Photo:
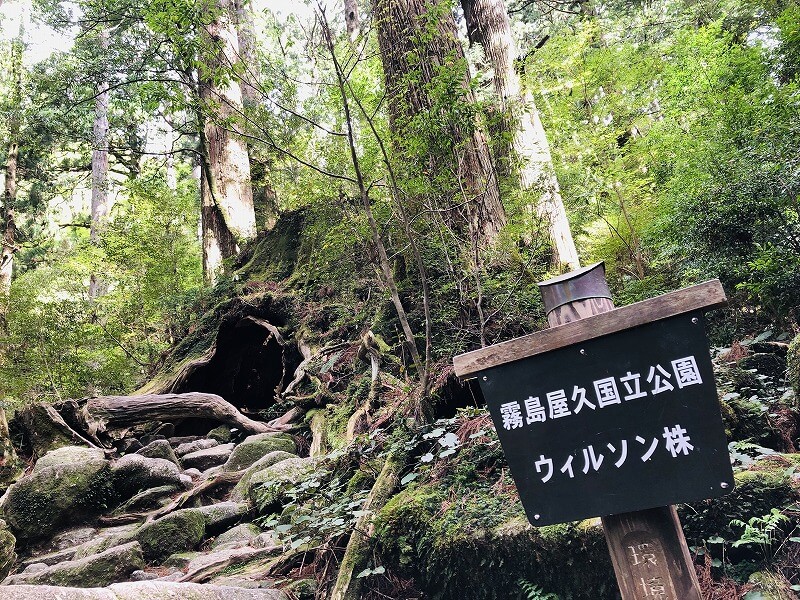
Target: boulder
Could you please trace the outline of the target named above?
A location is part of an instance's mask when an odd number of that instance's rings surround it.
[[[215,535],[222,531],[224,531],[241,520],[249,512],[250,508],[246,503],[228,502],[222,502],[215,504],[187,510],[194,510],[201,514],[205,523],[206,532],[210,535]]]
[[[231,429],[225,425],[221,425],[213,429],[207,434],[207,438],[215,440],[222,444],[228,443],[232,441],[232,434]]]
[[[198,509],[182,509],[169,514],[143,526],[135,534],[135,538],[141,544],[145,560],[151,563],[159,563],[171,555],[176,553],[194,549],[198,546],[205,536],[206,518]]]
[[[10,487],[3,500],[2,509],[10,529],[18,539],[27,541],[41,539],[68,525],[86,522],[103,509],[113,495],[109,462],[105,460],[103,452],[99,450],[79,447],[63,447],[48,453],[38,461],[31,473]]]
[[[63,562],[30,572],[28,571],[8,577],[3,583],[7,585],[31,584],[79,587],[100,587],[124,580],[134,571],[144,567],[142,550],[138,542],[133,542],[111,548],[101,553],[77,560]]]
[[[271,589],[245,589],[233,587],[159,581],[115,583],[107,588],[96,588],[86,589],[45,586],[17,585],[0,587],[0,600],[178,600],[288,600],[287,596],[279,590]]]
[[[155,440],[135,453],[150,458],[157,458],[167,460],[179,466],[180,466],[180,462],[174,450],[167,440]]]
[[[174,567],[182,570],[186,569],[192,560],[196,558],[199,554],[199,552],[192,551],[190,552],[181,552],[170,555],[161,565],[165,567]]]
[[[233,451],[230,457],[225,464],[225,471],[236,471],[248,468],[258,460],[271,452],[281,451],[293,454],[297,452],[296,445],[292,436],[282,433],[264,433],[249,436],[242,441]]]
[[[90,540],[73,549],[74,555],[73,559],[79,559],[98,554],[110,548],[128,543],[132,541],[134,535],[139,528],[139,524],[128,524],[99,530],[95,536]]]
[[[213,467],[224,464],[230,456],[234,448],[234,444],[230,443],[229,444],[217,445],[207,449],[199,450],[186,454],[182,456],[182,462],[186,468],[190,468],[194,467],[204,471]]]
[[[274,451],[257,460],[252,466],[245,470],[240,480],[231,493],[230,498],[233,501],[243,501],[248,498],[249,482],[251,477],[256,473],[284,460],[296,458],[296,455],[281,451]]]
[[[217,537],[212,545],[212,549],[218,549],[224,547],[239,547],[249,545],[261,532],[259,527],[250,523],[245,523],[236,526],[224,532]]]
[[[95,538],[99,531],[93,527],[85,527],[85,526],[70,529],[63,531],[52,537],[49,545],[52,550],[59,551],[75,547],[85,543]]]
[[[200,439],[195,439],[178,444],[174,451],[178,457],[182,457],[185,455],[201,450],[210,449],[220,444],[215,440],[204,438],[198,438]]]
[[[275,509],[288,499],[287,492],[312,475],[316,470],[319,464],[319,460],[311,457],[305,458],[294,457],[276,463],[253,474],[249,479],[247,496],[251,502],[262,507],[267,513]]]
[[[184,484],[181,478],[181,474],[176,464],[162,458],[151,458],[138,454],[128,454],[111,465],[112,480],[115,493],[121,499],[128,499],[142,491],[163,486],[171,486],[177,488],[183,488]]]
[[[164,506],[167,502],[171,500],[171,495],[182,489],[175,485],[166,485],[145,490],[137,494],[121,505],[113,512],[116,514],[121,514],[152,510]]]

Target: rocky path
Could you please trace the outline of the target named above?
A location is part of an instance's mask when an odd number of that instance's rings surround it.
[[[119,445],[129,452],[113,459],[104,449],[66,445],[43,454],[26,475],[12,485],[0,502],[4,520],[0,532],[0,567],[5,577],[0,586],[0,599],[117,600],[180,598],[199,600],[281,600],[291,597],[276,587],[271,572],[282,551],[271,531],[263,531],[254,520],[256,516],[257,486],[267,481],[290,479],[307,470],[313,459],[299,457],[293,436],[274,432],[247,435],[223,425],[201,437],[167,438],[162,435],[123,439]]]

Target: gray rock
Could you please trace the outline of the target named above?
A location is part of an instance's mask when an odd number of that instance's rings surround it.
[[[217,537],[212,545],[212,549],[216,549],[227,546],[232,547],[240,547],[249,545],[261,532],[260,528],[253,524],[249,523],[245,523],[236,526],[224,532]]]
[[[90,527],[79,527],[70,529],[59,533],[52,538],[50,545],[53,550],[60,551],[80,545],[94,538],[97,533],[97,529]]]
[[[118,507],[113,514],[121,514],[144,511],[155,509],[165,505],[171,499],[171,495],[180,490],[184,486],[166,485],[145,490],[135,495],[129,500]]]
[[[215,466],[225,464],[234,448],[234,444],[230,443],[229,444],[217,445],[211,448],[195,451],[182,456],[182,462],[186,468],[196,467],[202,471]]]
[[[136,452],[136,453],[149,458],[158,458],[167,460],[179,466],[180,466],[179,460],[174,450],[167,440],[156,440]]]
[[[22,562],[21,565],[26,568],[32,564],[43,564],[49,566],[66,561],[73,560],[77,549],[73,547],[47,554],[34,556]]]
[[[253,504],[260,502],[268,512],[271,507],[276,508],[288,499],[287,491],[311,476],[319,465],[319,460],[314,458],[300,458],[296,457],[284,460],[253,474],[250,478],[248,484],[248,497]]]
[[[297,452],[296,445],[292,436],[284,433],[264,433],[249,436],[242,441],[234,450],[225,464],[225,471],[236,471],[245,469],[251,466],[258,460],[271,452],[281,451],[293,454]]]
[[[96,555],[81,559],[61,563],[33,572],[27,572],[5,578],[4,585],[30,584],[82,587],[101,587],[116,582],[125,580],[133,571],[144,568],[141,546],[136,542],[132,542],[121,546],[116,546]]]
[[[31,473],[10,487],[3,499],[2,508],[10,529],[19,539],[27,541],[41,539],[66,526],[87,521],[105,508],[113,494],[109,464],[102,451],[83,447],[63,447],[48,453],[38,461]]]
[[[34,573],[42,571],[47,569],[50,565],[45,563],[38,562],[27,565],[23,571],[23,573]]]
[[[156,573],[150,573],[143,570],[137,570],[130,573],[129,580],[133,582],[144,581],[150,581],[155,580],[159,578]]]
[[[260,534],[250,542],[251,547],[260,548],[279,547],[280,545],[272,532],[265,532]]]
[[[182,579],[184,575],[181,571],[178,571],[159,578],[157,581],[169,581],[176,582]]]
[[[183,474],[190,476],[193,479],[197,479],[197,478],[201,477],[202,473],[199,469],[194,468],[184,469]]]
[[[212,448],[220,444],[215,440],[204,438],[199,438],[192,441],[179,444],[175,449],[175,451],[178,457],[182,457],[187,454],[202,450],[203,450]]]
[[[257,461],[243,473],[242,477],[231,493],[230,500],[240,502],[248,499],[249,481],[253,474],[284,460],[288,459],[295,458],[295,455],[281,451],[274,451],[266,455]]]
[[[288,596],[279,590],[271,589],[247,589],[215,585],[158,581],[116,583],[106,588],[83,589],[47,586],[32,586],[28,585],[0,587],[0,600],[288,600]]]
[[[74,549],[74,559],[76,560],[97,554],[113,547],[122,545],[132,541],[135,533],[139,528],[139,524],[128,524],[99,530],[94,538]]]
[[[225,502],[215,504],[187,510],[194,510],[199,512],[205,520],[206,532],[210,535],[215,535],[222,531],[225,531],[238,522],[248,514],[250,507],[245,503]]]
[[[116,494],[123,499],[128,499],[140,492],[149,489],[168,485],[182,488],[186,485],[181,479],[181,474],[176,464],[161,458],[151,458],[137,454],[129,454],[116,461],[111,467],[113,484]]]

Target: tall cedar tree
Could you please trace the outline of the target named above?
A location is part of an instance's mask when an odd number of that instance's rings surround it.
[[[222,260],[235,256],[241,244],[255,236],[256,228],[247,143],[231,129],[243,110],[242,90],[239,81],[231,74],[233,67],[239,59],[239,43],[234,18],[234,7],[231,0],[216,0],[212,9],[215,16],[206,29],[204,64],[200,63],[199,92],[203,113],[201,121],[201,137],[203,161],[201,189],[202,193],[203,263],[205,277],[212,282],[222,267]]]
[[[554,254],[553,263],[576,270],[580,265],[553,165],[548,141],[537,109],[531,94],[523,89],[514,64],[516,49],[511,32],[509,17],[502,0],[461,0],[470,42],[481,45],[494,72],[493,81],[501,112],[499,138],[511,142],[497,145],[499,164],[512,164],[519,160],[517,172],[521,189],[532,194],[541,194],[530,209],[547,224]]]
[[[463,98],[469,103],[474,101],[469,74],[453,16],[443,0],[376,0],[375,5],[379,42],[388,97],[390,123],[396,144],[402,145],[404,123],[433,109],[433,101],[429,93],[442,69],[460,69],[456,75],[463,81]],[[442,124],[442,135],[451,138],[456,156],[431,156],[427,158],[430,170],[452,169],[464,194],[450,208],[450,225],[457,231],[468,234],[479,247],[493,242],[506,219],[500,196],[498,183],[485,137],[477,127],[469,127],[451,120]]]

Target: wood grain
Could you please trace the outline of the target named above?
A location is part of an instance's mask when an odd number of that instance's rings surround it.
[[[720,282],[716,279],[599,314],[573,320],[562,325],[454,357],[454,371],[459,378],[467,377],[494,366],[533,356],[570,345],[648,323],[698,310],[715,308],[727,304],[727,298]],[[567,320],[567,316],[562,312],[556,318]]]

